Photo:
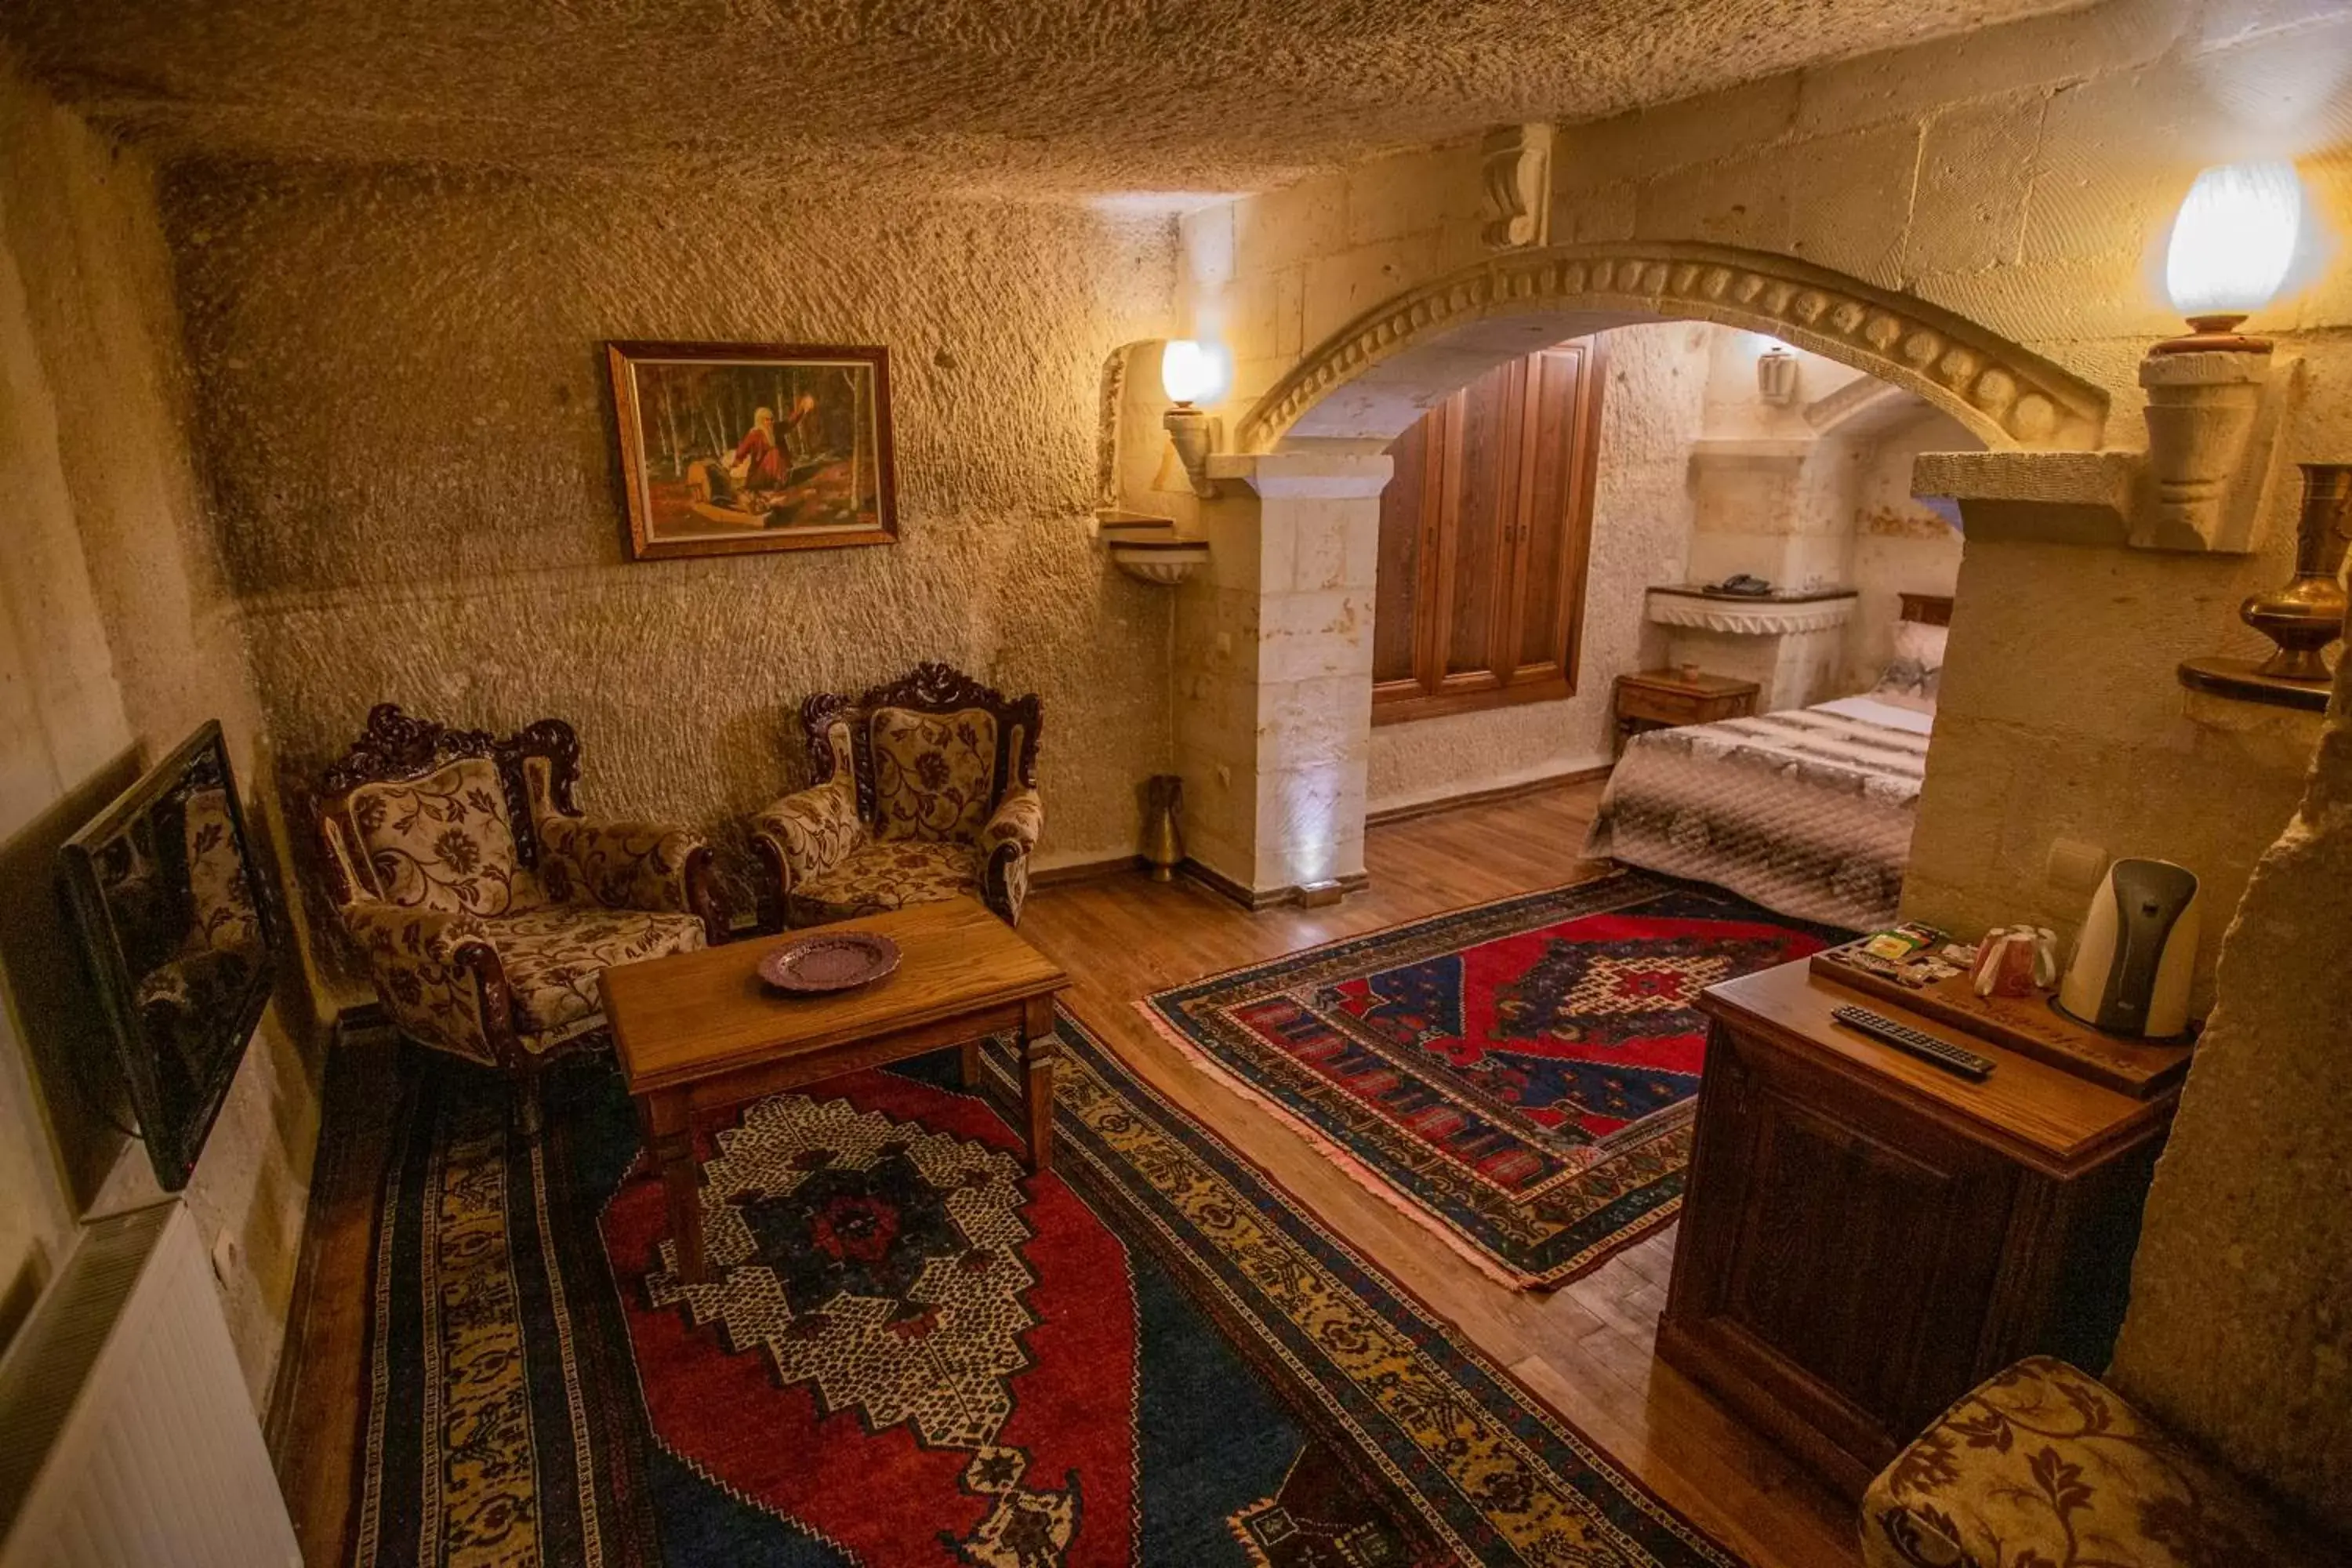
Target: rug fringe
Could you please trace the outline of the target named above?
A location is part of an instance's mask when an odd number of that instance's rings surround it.
[[[1527,1274],[1507,1268],[1424,1207],[1399,1191],[1345,1148],[1284,1105],[1219,1064],[1171,1024],[1145,997],[1130,1004],[1162,1039],[1173,1046],[1191,1066],[1266,1113],[1298,1136],[1363,1190],[1440,1239],[1489,1279],[1508,1288],[1530,1292],[1549,1290],[1567,1281],[1563,1279]]]

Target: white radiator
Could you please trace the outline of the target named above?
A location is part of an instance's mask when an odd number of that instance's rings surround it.
[[[194,1221],[176,1199],[92,1223],[0,1363],[0,1568],[299,1568],[300,1555],[239,1368]]]

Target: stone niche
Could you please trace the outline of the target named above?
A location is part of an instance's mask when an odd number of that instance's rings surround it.
[[[1975,446],[1969,432],[1915,395],[1818,355],[1796,350],[1783,368],[1785,396],[1770,401],[1759,389],[1758,360],[1773,343],[1759,334],[1716,327],[1712,331],[1702,432],[1687,453],[1691,521],[1683,582],[1654,585],[1646,597],[1645,619],[1664,630],[1668,661],[1759,683],[1759,711],[1808,705],[1868,688],[1890,657],[1899,594],[1951,595],[1959,564],[1959,536],[1946,517],[1911,499],[1907,485],[1913,459],[1924,446]],[[1776,592],[1768,599],[1703,595],[1697,588],[1742,574],[1770,583]]]
[[[1647,595],[1646,618],[1665,628],[1669,665],[1695,664],[1712,673],[1757,681],[1759,711],[1804,706],[1844,694],[1847,630],[1858,595],[1853,588],[1834,587],[1760,599],[1709,595],[1687,586],[1652,588]]]

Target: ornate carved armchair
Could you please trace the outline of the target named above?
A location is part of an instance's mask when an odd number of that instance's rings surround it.
[[[541,1061],[602,1026],[600,975],[607,966],[701,947],[724,932],[707,847],[697,835],[659,825],[591,821],[575,804],[581,751],[570,725],[546,718],[509,737],[448,729],[382,703],[371,711],[366,731],[324,778],[317,815],[328,873],[344,925],[364,952],[384,1008],[402,1034],[419,1044],[501,1068],[517,1078],[524,1131],[537,1133],[536,1073]]]
[[[942,663],[925,663],[907,676],[856,697],[823,693],[806,700],[802,714],[816,783],[770,805],[753,820],[754,847],[777,879],[789,922],[820,923],[973,892],[1009,923],[1017,924],[1028,885],[1028,867],[1045,818],[1034,775],[1042,710],[1034,694],[1013,700]]]

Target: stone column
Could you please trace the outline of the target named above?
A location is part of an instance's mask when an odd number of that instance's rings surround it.
[[[1213,457],[1209,469],[1220,492],[1200,507],[1201,531],[1211,545],[1211,569],[1179,590],[1173,654],[1175,749],[1186,792],[1185,830],[1189,855],[1231,891],[1259,905],[1281,901],[1304,884],[1329,880],[1361,885],[1380,495],[1391,469],[1386,456],[1287,454]]]

